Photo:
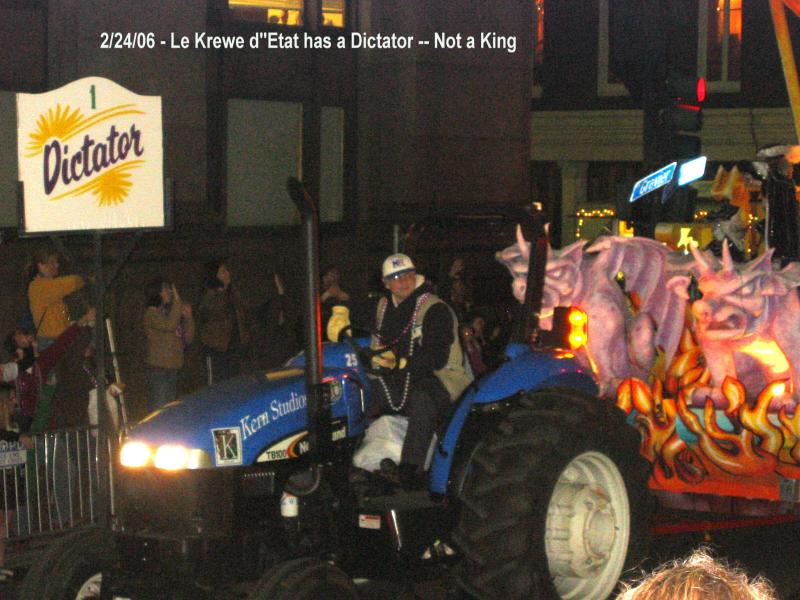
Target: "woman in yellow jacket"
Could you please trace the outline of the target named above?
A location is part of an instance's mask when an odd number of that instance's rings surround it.
[[[57,253],[43,250],[36,258],[30,268],[30,279],[28,287],[28,296],[33,323],[37,333],[37,341],[40,349],[44,349],[55,341],[67,328],[70,324],[71,320],[68,309],[64,301],[65,297],[84,287],[85,283],[84,279],[78,275],[59,276],[60,265]]]

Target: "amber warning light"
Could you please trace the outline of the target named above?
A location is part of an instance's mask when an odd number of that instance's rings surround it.
[[[576,307],[564,306],[554,307],[551,330],[541,332],[540,341],[544,346],[566,350],[576,350],[586,345],[588,340],[588,318],[585,312]]]
[[[586,313],[578,308],[571,307],[568,314],[569,330],[568,340],[570,349],[575,350],[585,345],[588,341],[587,326],[588,319]]]

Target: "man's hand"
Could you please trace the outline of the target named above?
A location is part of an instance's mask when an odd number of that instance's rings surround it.
[[[81,326],[93,325],[96,319],[96,308],[92,307],[86,311],[85,315],[82,315],[78,322]]]
[[[397,360],[396,356],[392,350],[389,349],[377,355],[372,358],[372,367],[375,369],[394,369],[397,365]]]
[[[325,301],[331,298],[333,298],[341,302],[345,302],[349,301],[349,295],[341,289],[338,284],[332,284],[329,288],[322,293],[321,297],[321,301]]]

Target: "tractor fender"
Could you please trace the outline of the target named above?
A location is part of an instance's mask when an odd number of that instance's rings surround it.
[[[577,362],[573,354],[557,350],[538,350],[523,344],[511,344],[506,351],[507,360],[493,372],[470,386],[458,401],[440,435],[433,453],[430,469],[430,491],[441,495],[447,492],[455,457],[463,442],[461,434],[470,415],[476,408],[489,408],[481,405],[498,404],[510,401],[526,393],[553,388],[566,388],[593,395],[597,394],[598,388],[591,374]]]

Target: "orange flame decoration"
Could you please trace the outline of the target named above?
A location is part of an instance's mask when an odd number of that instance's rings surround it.
[[[628,414],[636,410],[635,422],[642,435],[641,454],[654,464],[652,483],[657,487],[668,489],[685,489],[713,479],[733,479],[777,474],[789,478],[800,478],[800,410],[795,410],[791,417],[782,406],[775,423],[769,418],[768,409],[771,401],[785,392],[786,384],[784,380],[772,382],[763,389],[754,401],[747,401],[745,387],[737,380],[729,377],[723,382],[722,393],[727,402],[724,412],[731,424],[728,429],[721,428],[717,420],[717,412],[711,399],[706,400],[702,419],[689,408],[688,401],[695,389],[708,386],[710,375],[704,364],[700,349],[688,328],[684,332],[677,355],[667,370],[665,381],[655,380],[652,386],[635,378],[626,379],[619,385],[616,404]],[[697,437],[697,445],[688,445],[676,432],[677,418]]]

